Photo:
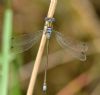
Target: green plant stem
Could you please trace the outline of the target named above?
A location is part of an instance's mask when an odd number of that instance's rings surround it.
[[[12,31],[12,20],[13,16],[12,18],[13,14],[11,9],[7,9],[5,10],[4,19],[3,34],[2,50],[2,57],[3,55],[2,64],[2,70],[1,85],[1,90],[0,94],[3,95],[7,95],[8,85],[8,78],[9,72],[10,58],[9,60],[10,56],[9,58],[10,54],[10,45],[11,41],[10,43]]]

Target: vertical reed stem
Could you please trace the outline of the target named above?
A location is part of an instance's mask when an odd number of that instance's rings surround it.
[[[31,77],[29,85],[27,92],[27,95],[32,95],[32,94],[34,90],[36,80],[39,68],[42,57],[44,49],[46,42],[46,35],[43,33],[40,45],[37,55],[34,66]],[[49,9],[47,16],[48,18],[52,18],[54,14],[56,8],[57,2],[57,0],[51,0],[50,6]]]

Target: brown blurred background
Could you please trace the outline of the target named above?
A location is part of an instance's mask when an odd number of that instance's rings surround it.
[[[100,95],[100,74],[99,76],[100,68],[99,70],[100,62],[100,44],[99,46],[100,38],[100,28],[100,1],[98,0],[58,0],[57,8],[54,17],[56,18],[56,22],[54,24],[54,29],[58,31],[67,36],[71,36],[71,37],[80,41],[85,41],[87,44],[89,48],[87,54],[87,60],[84,62],[82,62],[73,57],[69,54],[65,53],[63,49],[58,45],[54,37],[50,40],[49,61],[47,77],[48,88],[47,95]],[[25,33],[35,32],[40,30],[43,29],[44,23],[44,19],[46,16],[48,11],[50,0],[13,0],[12,7],[14,15],[13,18],[14,22],[13,23],[13,34],[18,35]],[[22,54],[23,60],[23,64],[20,68],[18,78],[20,80],[21,88],[23,95],[26,93],[34,61],[38,50],[39,44],[38,42],[37,44],[27,51]],[[42,89],[43,80],[44,72],[44,64],[46,63],[45,52],[44,53],[43,60],[42,60],[39,73],[36,84],[35,89],[34,95],[39,95],[43,94]],[[0,36],[2,36],[3,12],[4,14],[4,4],[3,0],[0,0]],[[16,84],[11,83],[9,90],[9,95],[10,95],[10,92]]]

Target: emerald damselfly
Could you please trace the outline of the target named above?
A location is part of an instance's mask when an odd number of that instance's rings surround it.
[[[55,20],[52,18],[46,18],[46,22],[44,28],[44,30],[40,30],[40,31],[33,33],[24,34],[17,37],[14,37],[12,40],[12,50],[13,48],[16,53],[21,53],[28,50],[29,49],[38,42],[40,38],[41,38],[43,33],[46,35],[47,41],[47,64],[45,64],[45,70],[44,79],[43,86],[43,90],[46,94],[47,86],[46,78],[47,76],[47,72],[48,58],[48,54],[49,40],[51,37],[51,33],[54,34],[55,37],[58,43],[61,47],[65,49],[65,51],[69,51],[70,54],[75,57],[82,61],[85,61],[86,59],[86,52],[88,48],[86,44],[83,42],[76,41],[71,39],[69,36],[65,36],[61,33],[57,31],[53,30],[52,23]]]
[[[12,50],[13,50],[17,53],[21,53],[28,50],[29,49],[38,42],[42,35],[42,33],[45,33],[48,40],[49,38],[50,40],[51,34],[51,33],[54,34],[55,37],[59,45],[64,49],[66,50],[64,51],[67,51],[73,56],[77,58],[82,61],[85,61],[86,59],[86,53],[88,49],[87,45],[83,42],[78,41],[72,40],[72,38],[68,36],[65,36],[61,33],[57,31],[53,30],[52,22],[56,20],[53,18],[46,18],[45,21],[46,21],[45,23],[44,30],[41,30],[37,32],[33,33],[24,34],[16,37],[13,37],[12,42]]]

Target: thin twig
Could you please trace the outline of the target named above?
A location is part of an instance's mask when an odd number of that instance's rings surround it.
[[[44,33],[43,34],[40,45],[37,55],[36,59],[32,73],[29,85],[27,92],[27,95],[32,95],[34,88],[37,76],[40,64],[42,57],[45,45],[46,41],[46,37]],[[50,18],[52,18],[54,14],[57,3],[57,0],[51,0],[51,1],[48,13],[47,17]]]

